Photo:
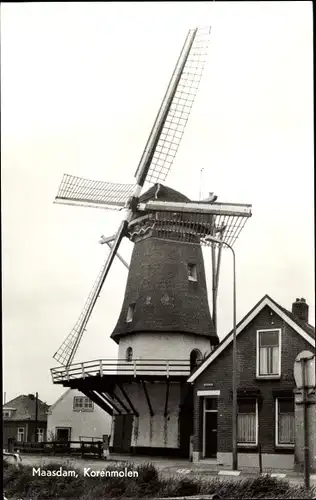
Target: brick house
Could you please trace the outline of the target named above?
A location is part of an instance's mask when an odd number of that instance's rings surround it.
[[[298,299],[293,303],[291,312],[282,307],[266,294],[237,325],[237,346],[238,460],[239,466],[259,466],[259,443],[261,447],[263,468],[292,468],[294,464],[294,401],[293,392],[295,385],[293,374],[293,367],[296,356],[303,350],[315,351],[315,328],[308,323],[308,306],[305,299]],[[194,399],[194,416],[193,461],[216,458],[218,464],[230,466],[232,462],[232,347],[233,335],[231,331],[187,380],[193,385]]]
[[[36,397],[32,394],[27,395],[21,395],[4,404],[3,407],[3,447],[8,448],[8,439],[13,439],[18,443],[35,441],[36,423]],[[49,406],[37,398],[37,441],[46,441],[47,419],[47,413]]]

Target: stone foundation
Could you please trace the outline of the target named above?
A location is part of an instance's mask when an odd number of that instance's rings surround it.
[[[262,454],[262,469],[284,469],[293,470],[294,464],[294,451],[293,454]],[[259,455],[255,453],[238,453],[238,468],[246,468],[250,467],[259,468]],[[232,453],[217,453],[217,463],[222,466],[232,468]]]

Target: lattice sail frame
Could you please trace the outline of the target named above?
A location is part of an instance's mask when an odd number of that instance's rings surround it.
[[[67,174],[64,174],[57,194],[55,200],[56,203],[69,204],[74,204],[99,208],[117,210],[124,208],[127,199],[132,195],[134,188],[134,184],[123,184],[100,181],[95,181],[88,179]]]
[[[84,307],[79,316],[75,325],[69,334],[56,352],[53,357],[56,361],[62,364],[65,364],[69,358],[76,345],[78,345],[81,339],[83,332],[81,328],[82,326],[83,320],[90,306],[92,298],[94,297],[98,285],[104,269],[104,263],[99,272],[84,306]]]
[[[174,160],[180,144],[199,86],[207,58],[210,39],[210,27],[198,29],[181,77],[161,134],[146,178],[146,184],[164,183],[166,179]]]

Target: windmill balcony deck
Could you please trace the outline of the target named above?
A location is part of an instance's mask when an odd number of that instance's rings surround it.
[[[52,379],[54,384],[61,384],[67,386],[75,386],[77,381],[90,380],[90,381],[102,378],[112,378],[125,380],[138,379],[138,380],[151,379],[166,379],[181,380],[190,376],[190,361],[186,360],[141,359],[136,359],[129,361],[121,359],[102,359],[73,364],[67,367],[63,366],[51,369]]]

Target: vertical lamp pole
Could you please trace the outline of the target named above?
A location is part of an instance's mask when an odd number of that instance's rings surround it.
[[[38,392],[36,392],[35,401],[35,444],[38,440],[38,407]]]
[[[211,236],[207,236],[204,240],[224,245],[230,249],[232,253],[233,259],[233,357],[232,380],[232,395],[233,399],[232,404],[232,469],[237,471],[238,467],[237,444],[237,355],[236,332],[236,264],[235,253],[231,245],[217,238]]]
[[[303,398],[303,416],[304,438],[304,480],[305,486],[308,490],[310,487],[310,474],[309,470],[310,466],[309,461],[309,452],[308,431],[308,427],[307,404],[307,395],[306,364],[306,358],[301,358],[302,374]]]
[[[302,351],[296,358],[294,364],[294,377],[298,390],[301,391],[302,396],[302,400],[296,403],[303,406],[303,436],[304,442],[303,446],[304,452],[304,483],[306,488],[310,489],[310,461],[309,438],[309,427],[310,423],[308,420],[308,406],[313,403],[309,398],[308,390],[316,387],[315,378],[315,354],[309,351]]]

